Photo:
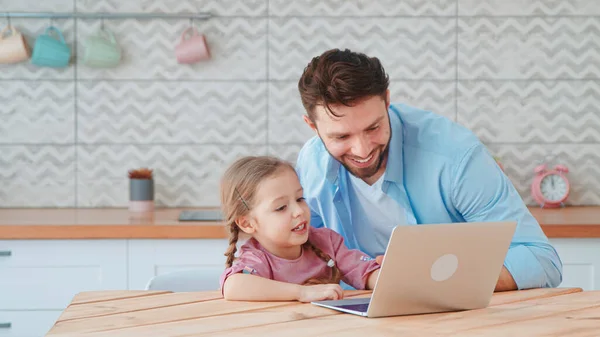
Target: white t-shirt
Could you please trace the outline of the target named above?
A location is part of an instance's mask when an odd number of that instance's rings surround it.
[[[362,251],[372,256],[375,256],[384,254],[393,229],[395,226],[406,224],[406,216],[404,208],[382,191],[382,187],[384,174],[373,185],[369,185],[361,179],[349,173],[350,178],[350,182],[349,186],[354,196],[350,198],[352,219],[356,239]]]

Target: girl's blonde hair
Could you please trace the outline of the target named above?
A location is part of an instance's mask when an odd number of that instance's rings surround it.
[[[261,182],[277,174],[282,170],[287,169],[291,170],[295,173],[294,167],[288,162],[272,156],[245,156],[233,162],[225,172],[221,180],[221,189],[220,194],[222,210],[229,233],[229,245],[224,255],[227,257],[226,264],[227,268],[231,267],[233,263],[237,249],[236,245],[239,238],[240,229],[236,222],[241,217],[247,215],[255,204],[256,192]],[[326,263],[333,262],[332,275],[331,279],[309,279],[304,284],[339,283],[341,279],[341,273],[330,256],[307,240],[302,248],[312,250]]]

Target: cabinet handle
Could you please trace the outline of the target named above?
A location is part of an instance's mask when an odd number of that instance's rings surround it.
[[[13,253],[9,250],[7,251],[0,251],[0,257],[5,257],[13,255],[11,254]]]
[[[11,322],[7,322],[5,323],[0,323],[0,328],[4,328],[8,329],[11,328],[11,324],[12,326]]]

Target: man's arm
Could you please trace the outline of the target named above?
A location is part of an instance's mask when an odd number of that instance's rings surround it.
[[[472,147],[462,158],[457,158],[451,174],[452,178],[451,194],[452,202],[457,210],[467,222],[512,220],[517,221],[517,227],[510,246],[496,287],[497,291],[503,290],[545,287],[557,287],[562,281],[562,263],[557,253],[550,243],[536,220],[531,214],[517,191],[482,144]]]

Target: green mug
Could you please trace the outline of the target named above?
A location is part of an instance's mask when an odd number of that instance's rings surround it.
[[[121,60],[121,50],[113,34],[110,30],[103,28],[98,31],[98,34],[91,36],[85,41],[84,46],[85,46],[83,58],[83,63],[88,66],[98,68],[108,68],[117,66]]]

